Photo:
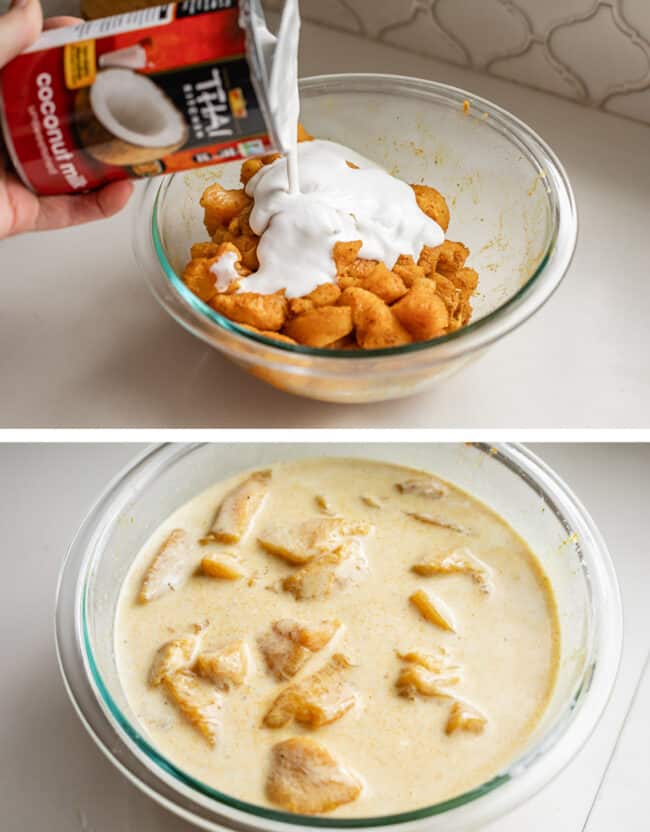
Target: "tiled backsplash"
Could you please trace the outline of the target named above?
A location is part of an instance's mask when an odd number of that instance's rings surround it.
[[[304,18],[390,44],[558,94],[585,104],[650,124],[650,0],[299,0]],[[79,0],[42,0],[46,14],[79,14]],[[106,9],[104,14],[126,5],[139,5],[138,0],[88,0],[91,5]],[[284,0],[262,0],[266,7],[280,9]],[[0,0],[0,12],[8,5],[8,0]]]
[[[326,0],[300,0],[304,18],[363,35],[367,37],[558,94],[580,102],[650,124],[650,0]],[[267,0],[267,5],[281,9],[284,0]]]

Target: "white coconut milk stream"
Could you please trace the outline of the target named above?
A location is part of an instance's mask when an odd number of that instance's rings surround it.
[[[445,240],[442,228],[419,209],[412,189],[369,160],[342,145],[327,141],[297,142],[297,128],[300,108],[297,71],[300,22],[298,0],[285,0],[274,56],[269,87],[269,101],[281,142],[289,153],[272,164],[264,166],[247,184],[246,191],[256,201],[250,217],[251,229],[261,237],[258,247],[259,270],[240,282],[239,291],[270,294],[284,289],[289,299],[307,294],[323,283],[336,283],[336,270],[332,250],[335,242],[362,240],[359,257],[379,260],[392,267],[401,253],[417,259],[423,246],[437,246]],[[358,169],[350,168],[348,161],[357,165]]]
[[[300,194],[297,148],[297,132],[300,106],[298,80],[298,54],[300,27],[300,16],[298,0],[285,0],[273,61],[269,85],[269,101],[277,132],[282,144],[287,150],[288,165],[287,170],[289,192],[294,195]]]

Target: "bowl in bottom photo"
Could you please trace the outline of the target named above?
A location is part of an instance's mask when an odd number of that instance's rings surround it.
[[[528,449],[517,445],[248,443],[160,446],[147,450],[109,484],[86,518],[69,551],[60,576],[56,618],[57,650],[66,688],[89,734],[119,770],[154,800],[205,829],[396,826],[447,831],[476,828],[525,801],[554,778],[577,753],[598,723],[615,681],[621,649],[622,617],[618,584],[605,542],[584,507],[562,480]]]

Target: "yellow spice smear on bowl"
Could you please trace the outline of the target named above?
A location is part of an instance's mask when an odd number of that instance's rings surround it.
[[[558,665],[559,630],[553,592],[537,558],[505,521],[472,496],[426,472],[371,460],[322,458],[279,464],[219,482],[177,510],[155,532],[136,557],[119,596],[114,638],[119,675],[138,730],[173,764],[215,790],[250,803],[303,814],[331,813],[334,817],[369,817],[418,809],[460,795],[494,777],[525,748],[552,694]]]
[[[472,313],[470,300],[479,283],[476,271],[465,266],[470,250],[462,243],[444,239],[450,217],[446,199],[433,187],[417,184],[410,187],[352,150],[331,142],[315,140],[300,127],[297,155],[303,192],[291,193],[286,158],[276,154],[244,162],[241,171],[242,189],[226,189],[215,182],[202,195],[205,224],[212,241],[195,243],[182,277],[189,289],[221,315],[262,335],[288,343],[328,349],[381,349],[434,339],[465,326]],[[364,240],[354,238],[360,228],[364,233]],[[411,253],[399,249],[402,242]]]

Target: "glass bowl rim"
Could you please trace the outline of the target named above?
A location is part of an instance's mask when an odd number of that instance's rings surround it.
[[[300,80],[301,91],[308,91],[326,85],[332,94],[349,85],[366,85],[366,92],[378,84],[384,85],[382,92],[394,92],[395,85],[412,93],[437,95],[448,104],[454,103],[461,107],[468,100],[470,115],[474,107],[489,116],[486,123],[524,151],[527,159],[540,170],[555,222],[549,233],[547,245],[536,268],[517,291],[490,313],[453,332],[428,341],[416,342],[396,347],[354,351],[310,347],[285,343],[253,332],[221,315],[194,294],[184,283],[167,258],[158,224],[160,203],[176,174],[165,177],[157,185],[149,226],[152,246],[167,283],[193,316],[197,316],[203,323],[243,339],[270,348],[277,357],[284,354],[336,361],[340,359],[348,360],[379,359],[434,350],[445,345],[460,353],[480,348],[519,326],[544,305],[561,283],[571,263],[577,242],[578,224],[575,198],[566,171],[550,146],[527,124],[499,105],[459,87],[431,80],[393,74],[369,73],[343,73],[307,77]],[[206,340],[205,334],[186,316],[173,315],[192,333]],[[510,313],[520,307],[523,301],[533,298],[536,292],[539,296],[536,302],[521,315],[511,319]],[[547,268],[557,258],[558,262],[550,272]],[[539,291],[544,283],[548,284],[546,291]],[[498,324],[505,324],[496,332]]]
[[[94,659],[86,612],[89,584],[95,559],[90,548],[100,524],[106,521],[107,501],[114,501],[143,466],[150,467],[159,456],[158,465],[172,466],[182,457],[203,447],[207,443],[179,444],[168,443],[150,447],[136,457],[108,484],[87,515],[72,543],[60,571],[56,600],[56,643],[59,666],[67,692],[83,724],[102,751],[130,779],[152,797],[174,811],[181,812],[177,804],[166,800],[119,761],[114,752],[102,739],[81,705],[73,676],[79,675],[79,668],[71,668],[65,656],[72,623],[75,641],[75,662],[80,663],[88,685],[108,724],[126,748],[139,759],[155,765],[145,765],[159,781],[168,776],[173,778],[177,799],[181,797],[178,786],[184,787],[224,809],[233,809],[247,818],[260,818],[285,824],[317,828],[371,828],[417,822],[466,806],[527,772],[557,746],[582,712],[587,694],[592,687],[598,661],[597,652],[609,638],[609,678],[600,675],[598,711],[580,737],[578,744],[563,759],[562,764],[542,780],[538,789],[558,774],[588,739],[611,695],[620,661],[622,633],[622,615],[620,593],[616,576],[605,542],[587,511],[566,484],[538,457],[525,447],[517,444],[492,444],[476,442],[471,444],[493,460],[501,462],[544,499],[569,534],[576,524],[580,526],[592,550],[588,569],[580,543],[580,562],[586,582],[590,608],[589,643],[582,673],[571,694],[562,705],[562,711],[534,744],[488,781],[453,798],[407,812],[359,818],[330,818],[289,813],[240,800],[208,786],[177,767],[152,746],[123,714],[106,687]],[[61,602],[62,590],[74,579],[74,610],[67,609]],[[72,559],[82,556],[79,572],[68,573]],[[78,550],[85,533],[93,534],[82,552]],[[600,606],[609,606],[608,628],[603,626],[604,611]],[[551,493],[539,482],[550,478]],[[599,593],[596,605],[594,591]]]

